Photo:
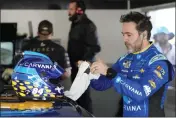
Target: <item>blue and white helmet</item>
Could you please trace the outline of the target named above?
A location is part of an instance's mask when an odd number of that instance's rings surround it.
[[[17,64],[14,69],[14,71],[12,75],[12,85],[16,93],[19,97],[29,97],[36,98],[51,97],[53,98],[58,97],[62,97],[64,93],[63,94],[64,90],[63,86],[57,86],[50,81],[52,80],[56,80],[64,73],[64,69],[60,67],[57,63],[51,61],[49,57],[43,54],[35,52],[29,51],[25,51],[22,58]]]

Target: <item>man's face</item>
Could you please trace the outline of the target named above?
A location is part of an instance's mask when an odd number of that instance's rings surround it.
[[[43,31],[40,33],[38,33],[39,39],[42,40],[46,40],[51,39],[52,33],[48,33],[47,31]]]
[[[125,45],[126,46],[129,53],[132,53],[140,50],[137,49],[140,49],[142,45],[142,41],[140,36],[137,30],[136,29],[136,24],[132,22],[125,22],[124,24],[123,22],[122,31],[123,37]]]
[[[169,38],[168,35],[164,34],[165,33],[161,33],[156,36],[156,41],[160,43],[158,44],[164,45],[162,44],[167,44]]]
[[[71,2],[73,3],[69,3],[68,13],[69,17],[71,17],[76,14],[77,6],[76,7],[76,2]]]

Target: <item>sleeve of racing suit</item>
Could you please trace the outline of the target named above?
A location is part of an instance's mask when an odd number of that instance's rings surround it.
[[[99,44],[97,33],[97,29],[95,25],[93,23],[89,23],[86,28],[86,33],[85,38],[84,42],[85,40],[85,51],[84,51],[85,53],[83,57],[83,60],[89,61],[93,61],[92,60],[96,53],[100,52],[101,48]]]
[[[127,96],[138,102],[139,102],[151,96],[157,91],[166,83],[168,82],[168,66],[166,61],[156,61],[147,69],[146,67],[146,69],[143,76],[141,77],[139,81],[135,81],[131,80],[130,79],[125,77],[119,73],[117,75],[112,81],[116,91],[123,95]]]
[[[91,79],[91,84],[90,82],[91,87],[95,89],[95,90],[102,91],[106,90],[112,87],[113,86],[113,82],[109,79],[102,75],[101,75],[98,80],[93,79],[92,81]],[[112,67],[115,71],[119,72],[119,59]]]

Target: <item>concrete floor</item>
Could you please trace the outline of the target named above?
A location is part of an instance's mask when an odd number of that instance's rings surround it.
[[[91,88],[91,96],[93,104],[93,111],[94,116],[99,117],[114,117],[118,109],[118,102],[120,98],[120,95],[115,92],[114,89],[111,88],[111,89],[101,92],[95,90]],[[173,89],[169,90],[168,89],[167,96],[165,104],[165,113],[167,117],[176,117],[175,106],[175,90]],[[65,80],[63,83],[65,87],[65,89],[69,89],[71,84],[70,80],[68,79],[69,80]]]

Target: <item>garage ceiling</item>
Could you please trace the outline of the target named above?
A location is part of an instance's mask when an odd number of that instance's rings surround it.
[[[1,5],[1,9],[67,9],[68,4],[69,0],[2,0],[0,1]],[[84,0],[86,4],[88,9],[127,9],[127,0]],[[131,5],[130,3],[131,8],[137,8],[149,6],[159,5],[161,4],[175,2],[175,0],[130,0]]]

